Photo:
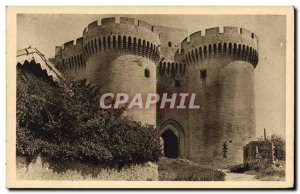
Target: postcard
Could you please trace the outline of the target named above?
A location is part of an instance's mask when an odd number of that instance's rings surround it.
[[[7,188],[146,188],[150,189],[165,188],[201,189],[214,188],[294,188],[294,7],[288,7],[20,7],[7,6]]]

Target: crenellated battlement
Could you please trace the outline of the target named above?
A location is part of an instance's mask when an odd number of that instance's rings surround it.
[[[97,31],[102,27],[106,25],[120,24],[125,25],[130,25],[146,29],[153,32],[154,26],[145,21],[139,20],[134,18],[122,17],[110,17],[108,18],[103,18],[92,22],[84,29],[83,34],[90,33]]]
[[[101,53],[125,53],[132,54],[144,57],[155,62],[155,63],[159,61],[160,55],[159,47],[160,43],[159,36],[158,34],[153,32],[153,26],[146,22],[140,20],[136,20],[132,18],[122,17],[119,18],[115,17],[105,18],[95,21],[89,24],[83,33],[83,50],[84,58],[88,58],[94,55]]]
[[[255,67],[258,62],[258,39],[256,35],[248,30],[243,28],[231,27],[225,27],[220,31],[221,28],[218,27],[214,28],[206,29],[204,34],[200,31],[194,33],[189,36],[182,41],[181,46],[184,51],[184,55],[185,61],[189,64],[194,64],[206,60],[210,58],[224,58],[228,57],[249,62]]]
[[[230,41],[236,38],[248,40],[248,41],[251,45],[252,46],[257,46],[258,40],[258,39],[257,35],[246,29],[242,28],[226,26],[222,28],[218,27],[206,29],[205,28],[204,33],[201,31],[194,32],[194,33],[184,39],[181,44],[182,47],[186,47],[188,45],[192,43],[203,44],[208,44],[215,40],[216,41],[220,38]]]
[[[82,46],[83,42],[83,37],[79,37],[81,38],[78,38],[74,40],[69,41],[63,44],[62,47],[63,51],[65,49],[69,49],[71,47],[78,46]]]
[[[127,17],[109,17],[97,20],[88,24],[83,31],[82,37],[66,42],[60,47],[55,47],[55,60],[51,59],[68,79],[75,80],[86,79],[91,84],[99,86],[99,93],[111,93],[123,92],[131,96],[137,93],[148,94],[153,92],[170,94],[189,93],[195,94],[195,104],[200,105],[200,110],[176,110],[168,109],[164,110],[152,108],[136,112],[128,110],[126,117],[145,123],[157,126],[159,133],[165,142],[164,132],[171,131],[177,137],[178,157],[186,158],[199,161],[203,158],[211,158],[223,156],[222,149],[224,142],[230,142],[230,148],[227,155],[236,162],[241,163],[236,156],[241,154],[243,145],[251,138],[255,137],[254,90],[254,68],[258,62],[258,37],[247,29],[229,26],[211,28],[193,33],[187,37],[188,33],[187,29],[153,25],[145,21]],[[238,133],[228,133],[228,128],[233,129],[238,129]]]
[[[75,46],[74,40],[70,40],[72,41],[69,41],[63,44],[63,49],[67,49],[69,47]]]
[[[85,64],[82,53],[83,45],[83,37],[81,37],[74,40],[69,41],[63,44],[61,48],[60,46],[61,52],[61,64],[59,68],[63,71],[71,71],[75,70],[76,71],[80,69],[85,67]]]

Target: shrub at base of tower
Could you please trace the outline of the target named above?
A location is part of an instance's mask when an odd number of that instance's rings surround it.
[[[274,149],[274,159],[277,160],[281,160],[285,161],[286,155],[285,145],[286,143],[284,139],[280,135],[276,134],[271,134],[271,136],[266,137],[266,140],[271,141],[273,143]],[[264,140],[264,137],[261,137],[257,140],[262,141]]]
[[[266,181],[284,181],[285,179],[285,163],[284,161],[280,161],[277,165],[260,167],[259,169],[253,170],[247,173],[251,174],[254,174],[256,179]]]
[[[205,167],[191,161],[183,159],[177,159],[161,158],[158,164],[159,180],[164,181],[224,181],[225,179],[225,173],[219,170],[213,169],[214,168]]]
[[[74,82],[70,88],[73,92],[73,95],[68,95],[63,89],[52,84],[46,79],[39,78],[32,74],[26,74],[18,69],[17,84],[17,146],[16,150],[17,156],[27,159],[28,164],[40,156],[46,161],[50,163],[50,168],[60,171],[69,170],[53,165],[51,167],[51,161],[54,164],[68,162],[77,162],[121,167],[127,165],[145,163],[149,161],[157,162],[160,156],[159,137],[156,129],[152,126],[142,124],[125,118],[121,116],[126,109],[118,109],[104,110],[98,109],[96,101],[97,89],[87,86],[85,81]]]

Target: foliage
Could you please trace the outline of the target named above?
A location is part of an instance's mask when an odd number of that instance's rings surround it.
[[[283,163],[279,165],[270,165],[266,167],[261,168],[258,170],[250,172],[254,174],[256,175],[255,178],[261,180],[276,181],[281,180],[281,181],[285,179],[285,169],[284,160]]]
[[[234,166],[230,168],[230,172],[239,173],[243,173],[250,170],[250,167],[248,163],[246,164],[239,164]]]
[[[283,181],[285,178],[285,161],[279,161],[279,162],[272,165],[262,164],[258,164],[252,167],[251,165],[251,170],[246,173],[251,174],[255,175],[255,178],[259,180],[272,181]]]
[[[203,167],[198,164],[185,160],[175,159],[161,158],[158,164],[159,176],[159,180],[164,181],[224,181],[225,179],[225,173],[219,170],[216,170],[212,168]]]
[[[285,160],[285,154],[286,156],[285,150],[285,146],[286,142],[285,141],[280,135],[276,134],[273,134],[269,137],[267,137],[267,140],[271,141],[273,143],[274,147],[274,155],[275,159],[281,160]],[[262,137],[259,138],[260,142],[261,141],[265,139]]]
[[[30,162],[39,156],[49,161],[56,161],[63,162],[72,161],[87,162],[97,164],[121,164],[142,163],[150,161],[157,161],[160,155],[159,138],[157,131],[153,126],[147,125],[143,125],[139,122],[132,121],[122,116],[126,108],[104,110],[98,108],[98,89],[89,85],[84,81],[71,82],[70,87],[73,94],[71,95],[62,88],[58,87],[48,80],[18,69],[17,86],[17,155],[24,157]]]
[[[285,149],[285,143],[286,143],[284,139],[278,135],[276,134],[272,134],[270,139],[271,139],[272,142],[274,146],[274,157],[279,160],[285,160],[285,154],[286,156]]]
[[[278,161],[277,163],[273,164],[269,164],[262,162],[261,162],[254,164],[239,164],[234,166],[230,168],[230,171],[234,173],[244,173],[251,174],[255,175],[255,178],[259,180],[276,181],[285,179],[285,161]]]

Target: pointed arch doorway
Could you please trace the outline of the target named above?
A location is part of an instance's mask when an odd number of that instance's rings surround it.
[[[172,158],[178,158],[179,156],[179,142],[177,137],[174,132],[168,129],[160,135],[163,140],[163,152],[165,157]]]
[[[160,132],[162,151],[163,149],[163,154],[165,157],[172,158],[184,157],[184,131],[181,125],[176,121],[172,119],[170,119],[161,124],[159,132]]]

